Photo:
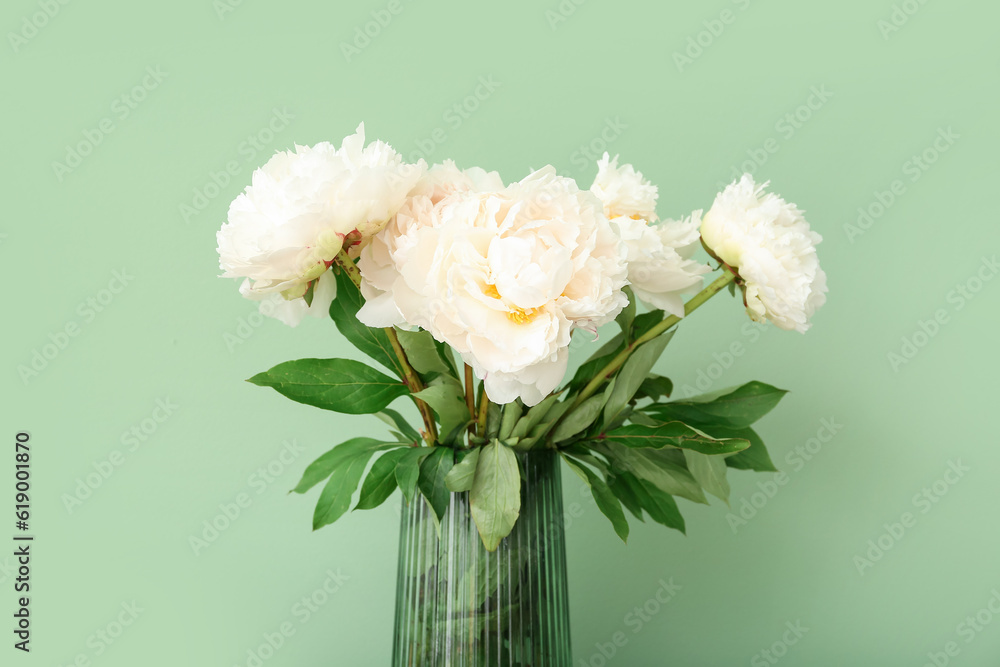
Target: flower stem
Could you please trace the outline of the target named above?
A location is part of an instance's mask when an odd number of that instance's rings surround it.
[[[622,366],[636,348],[660,335],[680,322],[681,318],[671,315],[656,325],[629,345],[603,368],[594,377],[584,388],[574,401],[573,408],[577,407],[585,400],[595,393],[605,380]],[[725,269],[722,275],[702,290],[685,304],[685,315],[689,315],[713,296],[724,289],[736,276],[730,271]]]
[[[471,420],[476,420],[477,416],[475,401],[475,381],[472,368],[467,363],[464,366],[465,390],[465,397]]]
[[[484,386],[482,392],[479,408],[478,423],[478,435],[481,437],[486,437],[487,429],[487,419],[490,402]]]
[[[423,383],[409,362],[396,333],[394,327],[386,327],[384,330],[393,349],[404,375],[404,380],[412,395],[424,389]],[[433,414],[429,406],[419,398],[413,398],[416,404],[425,425],[424,437],[430,447],[437,443],[438,435]],[[345,251],[341,249],[335,261],[345,272],[355,286],[360,288],[361,274],[355,263]]]

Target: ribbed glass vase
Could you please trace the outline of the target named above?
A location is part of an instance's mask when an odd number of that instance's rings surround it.
[[[393,663],[397,667],[571,667],[571,658],[562,494],[558,459],[550,450],[519,455],[522,473],[521,510],[513,531],[493,553],[485,551],[470,512],[469,493],[453,494],[439,530],[428,504],[419,496],[402,510]]]

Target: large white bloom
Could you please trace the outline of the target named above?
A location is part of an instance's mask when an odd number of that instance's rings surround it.
[[[626,282],[625,249],[593,194],[580,190],[573,180],[557,176],[551,165],[504,189],[493,191],[460,190],[433,204],[427,197],[420,212],[407,220],[401,215],[363,251],[359,267],[366,282],[390,299],[404,323],[422,327],[457,350],[483,381],[491,401],[509,403],[519,397],[529,406],[538,403],[557,386],[565,375],[571,334],[575,328],[593,329],[616,316],[627,301],[622,289]],[[364,308],[358,317],[369,326],[386,323],[377,317],[389,308]]]
[[[684,316],[683,295],[697,291],[702,285],[702,275],[710,271],[708,266],[691,259],[699,244],[699,228],[701,211],[682,221],[667,220],[657,223],[655,208],[659,190],[629,164],[618,167],[618,156],[611,160],[606,152],[598,164],[598,173],[591,190],[603,203],[605,212],[617,229],[628,250],[628,278],[637,297],[646,303],[680,317]]]
[[[804,332],[809,328],[811,315],[826,301],[826,276],[819,264],[815,246],[822,241],[822,237],[811,229],[796,206],[788,203],[775,194],[763,192],[769,183],[757,185],[748,173],[719,194],[702,223],[701,232],[704,243],[721,260],[737,271],[744,284],[744,296],[749,316],[756,321],[769,320],[782,329]]]
[[[498,192],[504,189],[504,183],[497,172],[489,172],[477,167],[462,171],[450,160],[433,165],[415,186],[411,196],[388,224],[383,232],[374,236],[361,250],[359,263],[364,279],[360,287],[366,302],[357,316],[369,326],[386,327],[395,325],[410,326],[396,306],[392,287],[399,276],[398,267],[405,265],[416,242],[418,233],[422,227],[438,224],[440,220],[439,210],[441,201],[451,195],[468,192]]]
[[[381,230],[400,207],[425,170],[425,164],[409,165],[387,144],[377,141],[366,146],[363,123],[354,134],[345,138],[339,150],[326,141],[311,147],[297,146],[295,151],[279,152],[253,174],[252,184],[231,203],[227,222],[216,235],[223,277],[240,277],[248,279],[241,291],[250,298],[279,291],[289,300],[302,296],[311,282],[323,275],[344,245],[362,241]]]
[[[434,164],[417,183],[413,189],[412,196],[428,196],[433,204],[437,204],[447,196],[461,192],[495,192],[504,189],[504,183],[496,171],[488,172],[479,167],[473,167],[463,170],[458,168],[453,160],[446,160],[440,164]]]

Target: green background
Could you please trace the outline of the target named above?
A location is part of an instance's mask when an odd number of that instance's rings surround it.
[[[409,157],[434,136],[427,158],[497,169],[509,182],[549,162],[587,187],[597,170],[583,150],[618,152],[660,186],[660,214],[678,216],[706,206],[737,166],[756,155],[755,175],[802,208],[826,241],[819,247],[831,294],[808,335],[747,328],[742,310],[726,296],[715,299],[681,329],[657,368],[683,387],[704,374],[713,390],[757,378],[793,391],[759,427],[787,481],[768,488],[772,475],[734,472],[732,507],[683,504],[689,536],[634,522],[630,545],[622,545],[572,475],[565,475],[567,503],[580,505],[567,530],[575,665],[603,665],[598,647],[621,630],[627,640],[607,665],[769,665],[759,651],[783,641],[787,622],[809,629],[779,660],[786,665],[921,665],[954,640],[952,665],[993,665],[1000,650],[1000,616],[982,611],[1000,586],[1000,533],[997,529],[996,335],[1000,280],[977,282],[977,271],[997,250],[998,48],[996,3],[906,0],[890,33],[891,0],[810,3],[787,0],[690,3],[580,2],[468,3],[401,0],[398,13],[354,54],[343,49],[389,2],[71,2],[16,0],[4,4],[2,180],[5,194],[0,256],[7,301],[3,323],[2,409],[5,453],[0,471],[4,535],[12,532],[13,437],[29,430],[33,447],[33,652],[18,653],[4,623],[3,665],[165,665],[247,665],[247,653],[287,621],[296,631],[264,665],[385,665],[390,658],[399,500],[311,534],[312,497],[287,496],[307,462],[346,437],[382,431],[373,417],[346,418],[296,404],[242,380],[285,359],[353,355],[329,321],[309,320],[297,329],[249,317],[256,309],[218,276],[215,236],[229,204],[273,151],[343,137],[360,123]],[[243,493],[252,501],[208,547],[195,552],[189,540]],[[848,228],[898,179],[901,193],[859,236]],[[670,579],[682,589],[636,630],[635,613]],[[306,621],[294,605],[322,587],[331,570],[340,586]],[[133,600],[143,611],[109,646],[98,636]],[[117,452],[118,466],[79,504],[65,501]],[[3,618],[13,612],[11,559],[0,557]],[[101,138],[69,173],[55,165],[89,136]],[[868,568],[857,563],[880,538],[890,549]],[[277,133],[263,132],[278,109],[295,116]],[[674,57],[701,37],[702,52],[679,67]],[[960,137],[939,154],[934,139],[949,128]],[[794,452],[821,435],[826,441],[805,461]],[[152,422],[158,398],[176,405],[161,423]],[[744,502],[760,505],[744,526],[726,515],[747,510]],[[888,531],[907,511],[915,518],[897,539]],[[952,463],[970,468],[951,485],[941,481]],[[903,337],[922,344],[902,365]],[[148,66],[166,74],[140,91]],[[832,96],[800,109],[823,86]],[[914,154],[936,160],[914,171]],[[959,625],[979,612],[981,627]],[[746,354],[726,357],[734,341]],[[838,424],[831,440],[822,419]],[[782,123],[798,110],[805,122]]]

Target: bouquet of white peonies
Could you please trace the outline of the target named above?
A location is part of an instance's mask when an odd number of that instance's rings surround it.
[[[636,170],[604,155],[589,191],[547,166],[510,185],[481,168],[460,169],[452,162],[407,164],[387,143],[366,144],[363,125],[338,148],[326,142],[277,154],[253,174],[252,184],[234,200],[217,238],[223,276],[241,278],[240,294],[263,302],[261,310],[295,327],[306,314],[331,318],[341,334],[382,368],[347,359],[303,359],[282,363],[249,379],[302,403],[341,413],[378,415],[391,429],[384,439],[355,438],[338,445],[309,465],[294,491],[302,493],[325,481],[314,515],[314,529],[332,523],[348,510],[360,484],[355,510],[377,507],[399,487],[409,502],[421,495],[440,520],[453,493],[469,492],[471,511],[486,550],[493,550],[512,529],[519,515],[521,484],[517,452],[552,449],[583,479],[622,540],[629,534],[625,511],[684,531],[675,496],[706,503],[705,492],[727,498],[726,468],[771,471],[775,469],[752,424],[775,406],[785,392],[757,381],[705,396],[670,401],[672,382],[651,372],[680,322],[717,292],[739,290],[750,318],[805,333],[815,310],[825,302],[826,281],[815,251],[820,239],[796,208],[746,176],[720,193],[706,214],[699,210],[678,220],[657,218],[657,189]],[[570,346],[574,336],[597,339],[597,328],[614,320],[620,329],[567,379]],[[422,423],[416,428],[389,405],[404,395],[414,402]],[[711,258],[710,264],[694,258],[700,245]],[[719,275],[703,288],[707,274]]]

